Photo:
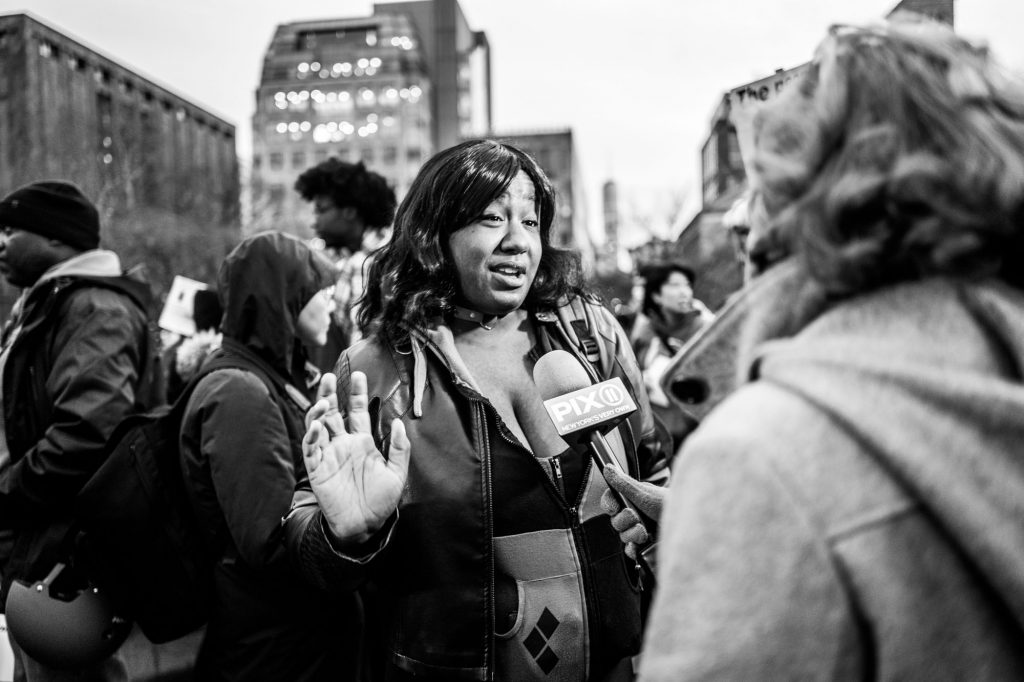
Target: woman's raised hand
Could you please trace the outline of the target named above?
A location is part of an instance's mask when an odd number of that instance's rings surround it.
[[[312,488],[330,530],[340,545],[355,545],[368,540],[396,510],[407,478],[410,455],[410,445],[402,420],[394,419],[391,425],[389,458],[385,459],[373,442],[368,405],[366,376],[361,372],[352,372],[347,429],[338,407],[335,376],[327,372],[321,380],[317,401],[306,415],[307,431],[302,443],[304,462]]]

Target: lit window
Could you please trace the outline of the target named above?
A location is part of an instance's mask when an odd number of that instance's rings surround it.
[[[39,44],[39,55],[43,57],[50,57],[52,53],[52,49],[50,45],[44,41]]]
[[[368,30],[366,34],[366,44],[370,46],[375,46],[378,40],[376,30]]]
[[[108,153],[107,153],[103,155],[102,160],[104,164],[108,165],[112,163],[113,159],[113,158],[112,154]]]
[[[308,121],[304,121],[299,124],[299,130],[302,132],[309,132],[311,128],[311,123]]]
[[[276,126],[276,132],[280,134],[286,133],[288,130],[288,124],[284,122],[279,122]]]
[[[375,57],[370,60],[370,66],[374,68],[378,68],[382,65],[382,61],[379,57]]]
[[[320,70],[321,66],[319,62],[312,62],[312,63],[308,65],[310,70],[315,72]]]
[[[357,62],[357,66],[364,69],[369,66],[370,62],[367,58],[360,58]]]
[[[294,133],[299,132],[300,128],[298,122],[292,121],[294,122],[289,123],[287,128],[289,132]]]
[[[378,115],[375,113],[371,113],[367,115],[366,120],[371,123],[376,123],[378,120]]]
[[[310,70],[310,66],[307,62],[303,62],[298,65],[298,69],[299,73],[306,73]]]

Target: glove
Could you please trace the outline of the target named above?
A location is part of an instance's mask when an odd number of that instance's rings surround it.
[[[658,522],[668,494],[667,488],[639,481],[628,476],[616,467],[609,465],[604,468],[604,478],[611,488],[618,492],[651,521]],[[622,507],[610,489],[602,494],[601,505],[604,512],[610,516],[612,526],[619,534],[620,539],[626,546],[626,554],[633,559],[637,559],[637,548],[652,541],[651,532],[632,509]]]

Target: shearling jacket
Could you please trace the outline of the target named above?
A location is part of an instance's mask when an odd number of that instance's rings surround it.
[[[643,681],[772,679],[829,680],[1020,680],[1024,671],[1024,294],[1001,284],[936,279],[890,287],[830,305],[794,335],[758,345],[749,381],[713,410],[676,457],[672,493],[661,520],[659,582],[640,669]],[[777,303],[792,311],[797,302],[783,298]]]
[[[449,329],[442,324],[413,333],[410,347],[395,349],[369,338],[347,351],[338,362],[339,404],[346,405],[351,371],[366,372],[375,440],[380,448],[389,440],[389,425],[394,417],[403,419],[413,450],[408,482],[387,545],[364,566],[331,550],[313,495],[300,492],[285,525],[291,550],[308,579],[319,585],[344,584],[366,569],[385,598],[385,635],[392,678],[456,679],[577,680],[630,679],[632,658],[639,650],[642,620],[640,575],[598,505],[606,485],[585,453],[565,452],[567,467],[576,466],[574,487],[518,442],[465,371]],[[601,379],[619,376],[641,408],[607,436],[623,468],[634,476],[661,483],[667,479],[666,453],[654,440],[653,423],[635,359],[624,333],[606,309],[587,303],[591,326],[603,357]],[[578,340],[569,338],[555,311],[533,314],[541,344],[536,353],[559,347],[579,356]]]
[[[0,526],[13,530],[13,544],[1,558],[5,595],[12,579],[31,581],[43,578],[60,558],[61,544],[73,519],[69,507],[79,489],[104,460],[106,439],[124,416],[135,408],[136,392],[145,363],[146,314],[129,296],[107,286],[77,285],[80,277],[117,277],[122,273],[115,253],[90,250],[51,269],[23,296],[18,313],[4,333],[8,348],[2,376],[4,431],[10,458],[0,472]],[[125,278],[124,286],[140,289],[139,297],[148,296],[146,284]]]

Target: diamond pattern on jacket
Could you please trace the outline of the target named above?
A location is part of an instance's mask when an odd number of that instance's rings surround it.
[[[548,642],[561,622],[546,608],[545,608],[533,629],[524,641],[524,646],[544,673],[549,674],[559,662],[559,658],[548,645]]]

